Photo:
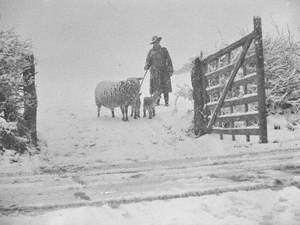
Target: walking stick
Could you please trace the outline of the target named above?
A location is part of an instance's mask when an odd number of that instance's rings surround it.
[[[141,87],[145,78],[148,71],[147,69],[144,74],[143,78],[140,84],[140,90],[141,88]]]
[[[135,102],[136,102],[140,95],[139,92],[140,94],[141,87],[145,78],[148,71],[149,70],[146,70],[143,77],[139,87],[139,90],[137,96],[135,96],[134,101]],[[133,108],[132,109],[133,111]]]

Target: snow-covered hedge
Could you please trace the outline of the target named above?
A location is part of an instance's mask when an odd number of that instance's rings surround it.
[[[9,148],[21,151],[26,150],[27,136],[23,126],[22,127],[23,120],[22,116],[24,103],[24,94],[23,90],[24,86],[22,72],[30,66],[29,57],[32,53],[32,48],[30,42],[21,40],[14,30],[8,30],[6,31],[0,31],[0,145],[5,148]]]
[[[267,35],[264,40],[265,71],[266,77],[267,99],[268,104],[271,109],[278,107],[287,107],[292,106],[295,112],[299,112],[300,108],[300,41],[295,40],[288,29],[285,33],[283,30],[277,29],[274,35]]]
[[[10,149],[14,149],[20,152],[23,152],[27,149],[26,145],[28,141],[27,139],[18,135],[18,129],[17,122],[7,122],[5,119],[1,118],[0,119],[0,148],[3,149],[3,148]]]

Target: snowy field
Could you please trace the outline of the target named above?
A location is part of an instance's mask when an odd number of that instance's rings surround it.
[[[103,109],[100,118],[96,118],[96,109],[94,101],[94,89],[98,81],[97,77],[88,77],[84,80],[38,81],[39,106],[38,119],[38,127],[41,144],[41,154],[20,156],[7,151],[1,159],[0,193],[0,224],[49,224],[53,225],[94,224],[253,224],[261,225],[280,224],[300,224],[299,174],[300,152],[299,128],[292,132],[286,128],[287,121],[294,118],[281,116],[268,118],[269,144],[259,144],[257,137],[251,137],[251,142],[247,143],[244,137],[238,137],[234,143],[229,135],[224,140],[220,140],[218,135],[206,135],[197,139],[185,132],[191,127],[193,102],[180,98],[176,108],[174,104],[176,85],[190,84],[190,74],[174,75],[172,80],[174,92],[171,96],[171,103],[169,107],[162,105],[157,108],[157,116],[151,120],[147,118],[131,119],[127,122],[121,121],[121,112],[117,109],[116,118],[111,118],[110,110]],[[144,84],[142,97],[148,95],[148,78]],[[281,126],[280,130],[273,130],[274,123]]]
[[[41,154],[30,158],[24,157],[19,158],[9,151],[1,161],[2,171],[11,170],[31,171],[42,167],[56,167],[78,165],[94,163],[99,164],[117,164],[127,162],[149,161],[179,159],[198,157],[236,154],[243,152],[299,147],[300,141],[300,128],[293,131],[287,129],[287,121],[292,120],[291,116],[273,116],[268,118],[268,128],[269,144],[258,144],[258,137],[251,136],[251,142],[247,143],[244,136],[237,136],[237,141],[232,142],[229,135],[224,135],[224,140],[220,140],[219,135],[206,135],[197,139],[187,136],[186,132],[192,125],[193,111],[193,103],[180,97],[176,108],[174,103],[177,86],[186,84],[190,86],[190,74],[174,75],[172,80],[173,88],[169,108],[162,105],[156,108],[157,115],[154,119],[142,118],[135,120],[131,117],[129,122],[122,122],[120,109],[116,109],[116,118],[111,118],[111,111],[103,107],[100,118],[96,118],[96,107],[94,101],[94,89],[99,80],[95,77],[87,77],[83,80],[66,79],[51,81],[38,80],[37,88],[39,96],[38,121],[38,130],[42,149]],[[149,80],[148,75],[142,89],[143,97],[148,95]],[[274,124],[281,125],[281,130],[273,130]],[[11,164],[12,159],[17,163]]]

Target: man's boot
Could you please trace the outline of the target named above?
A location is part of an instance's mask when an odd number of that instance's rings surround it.
[[[169,93],[164,93],[164,96],[165,106],[168,106],[169,104]]]

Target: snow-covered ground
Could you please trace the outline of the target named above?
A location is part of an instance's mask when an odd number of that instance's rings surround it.
[[[220,140],[218,135],[209,135],[196,139],[186,136],[186,130],[191,127],[193,115],[193,103],[182,98],[178,100],[177,107],[174,106],[175,94],[178,85],[191,85],[190,74],[173,75],[172,82],[174,91],[171,95],[171,102],[170,107],[161,106],[157,107],[157,116],[152,121],[145,117],[138,120],[131,119],[128,123],[121,122],[121,111],[117,110],[117,118],[113,119],[109,110],[103,108],[100,119],[96,117],[96,108],[94,102],[94,89],[98,81],[97,78],[88,78],[84,81],[72,80],[65,80],[60,86],[48,84],[48,89],[42,88],[39,113],[39,127],[40,135],[47,145],[48,158],[55,157],[55,162],[75,156],[75,160],[101,160],[108,163],[132,160],[159,160],[175,158],[231,154],[252,148],[252,151],[296,146],[300,143],[300,127],[294,131],[288,130],[286,126],[288,118],[281,116],[273,116],[268,119],[268,125],[269,145],[258,144],[258,137],[251,137],[251,142],[247,143],[244,136],[238,137],[236,142],[231,142],[231,136],[225,136],[225,140]],[[149,74],[142,88],[143,97],[148,95]],[[281,125],[281,130],[273,130],[274,123]],[[49,93],[53,93],[53,96],[49,97]],[[39,85],[46,86],[44,83]]]
[[[97,77],[88,76],[84,79],[68,79],[43,81],[43,79],[38,80],[37,88],[39,96],[38,129],[41,142],[41,154],[33,157],[19,157],[7,152],[0,165],[2,171],[32,171],[41,167],[74,165],[80,165],[86,163],[116,164],[124,162],[174,159],[236,154],[242,152],[274,149],[299,147],[300,141],[300,127],[293,131],[287,130],[287,120],[292,119],[281,116],[273,116],[268,118],[268,128],[269,144],[258,144],[258,137],[252,136],[250,144],[245,141],[245,136],[237,136],[237,141],[231,141],[231,136],[225,135],[224,140],[220,140],[218,135],[206,135],[197,139],[186,135],[186,131],[191,127],[193,115],[193,103],[180,97],[176,107],[174,106],[175,94],[178,85],[190,84],[190,74],[173,75],[172,81],[174,90],[170,97],[171,103],[169,107],[161,106],[157,107],[157,116],[153,119],[143,118],[136,120],[131,118],[129,122],[122,122],[120,109],[116,109],[116,118],[111,118],[110,110],[103,108],[100,119],[96,117],[96,107],[94,101],[94,89],[98,81]],[[143,97],[148,95],[149,76],[142,87]],[[274,123],[281,125],[281,130],[273,130]],[[11,161],[16,162],[11,165]]]
[[[288,120],[293,120],[292,116],[272,116],[268,118],[269,144],[259,144],[257,137],[251,137],[251,142],[247,143],[244,137],[238,137],[234,143],[229,135],[224,140],[220,140],[218,135],[206,135],[197,139],[185,132],[190,128],[193,116],[192,103],[180,97],[176,109],[174,105],[175,95],[171,95],[171,103],[169,107],[161,106],[157,107],[157,116],[151,120],[147,118],[132,119],[128,122],[121,121],[121,114],[118,110],[115,118],[111,118],[110,110],[103,109],[100,118],[96,118],[96,108],[94,102],[94,88],[99,80],[95,77],[87,77],[83,80],[75,79],[66,79],[51,81],[38,80],[39,107],[38,116],[38,127],[41,144],[41,154],[19,156],[7,151],[0,160],[0,212],[0,224],[160,224],[300,224],[299,171],[300,127],[291,132],[286,126]],[[190,74],[173,75],[173,88],[175,93],[177,85],[190,84]],[[148,78],[144,84],[142,97],[148,95]],[[281,130],[273,130],[274,124],[281,125]],[[280,189],[274,190],[267,189],[277,187],[279,183]],[[60,209],[68,206],[71,209]],[[107,201],[114,203],[106,205]],[[120,204],[125,201],[130,204]]]
[[[64,209],[39,215],[30,215],[6,216],[0,217],[1,224],[10,225],[23,225],[27,224],[44,225],[133,225],[155,225],[159,224],[168,225],[192,225],[196,224],[207,225],[241,225],[295,225],[300,224],[300,190],[295,187],[290,187],[279,191],[267,190],[227,193],[219,195],[186,198],[163,201],[145,202],[120,205],[106,205],[99,207],[85,207],[73,209]]]

